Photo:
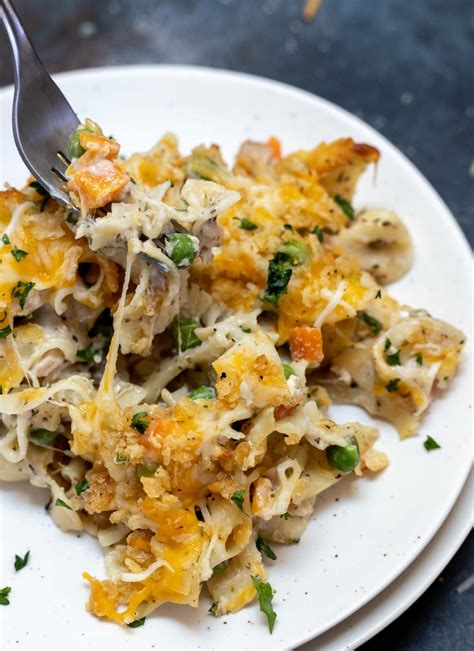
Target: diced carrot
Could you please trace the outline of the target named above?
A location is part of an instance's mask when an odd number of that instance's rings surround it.
[[[317,327],[295,327],[290,329],[289,336],[289,343],[292,360],[305,360],[314,363],[320,363],[324,357],[322,336],[321,329]]]
[[[87,209],[93,209],[104,206],[114,200],[122,189],[126,186],[130,179],[128,175],[122,170],[118,164],[107,159],[103,159],[94,163],[87,167],[80,169],[71,176],[68,187],[78,194],[82,205]]]
[[[105,137],[92,134],[82,131],[80,134],[79,138],[81,146],[86,150],[100,153],[105,158],[111,160],[117,158],[120,150],[120,146],[118,142],[114,140]]]
[[[276,159],[280,159],[282,155],[281,147],[281,143],[280,142],[277,138],[272,136],[267,142],[267,144],[271,150],[272,152],[272,157]]]

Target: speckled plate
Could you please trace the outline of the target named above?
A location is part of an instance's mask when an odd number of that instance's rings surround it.
[[[278,615],[273,635],[269,635],[264,618],[255,604],[232,616],[215,619],[207,614],[208,601],[204,594],[200,608],[162,606],[140,629],[125,629],[93,619],[83,608],[88,592],[80,573],[84,570],[103,577],[102,555],[94,539],[61,534],[45,514],[46,493],[17,484],[3,491],[0,509],[2,530],[1,585],[12,585],[11,606],[1,609],[4,647],[45,649],[204,648],[292,648],[320,634],[344,620],[397,579],[434,536],[455,503],[471,465],[470,363],[468,349],[459,372],[447,394],[434,404],[424,419],[421,435],[400,443],[393,428],[380,421],[381,437],[379,447],[390,455],[391,467],[373,479],[347,480],[321,496],[313,519],[299,545],[276,550],[279,558],[270,569],[270,580],[277,592],[273,602]],[[149,66],[90,70],[57,76],[59,83],[81,117],[92,116],[119,139],[126,153],[148,147],[168,129],[178,134],[184,151],[200,143],[221,143],[225,157],[231,158],[244,138],[264,139],[277,134],[287,151],[344,136],[371,143],[383,153],[375,184],[370,171],[361,182],[355,200],[355,206],[382,206],[396,210],[409,226],[417,252],[411,273],[392,287],[392,294],[402,302],[425,308],[470,334],[470,251],[453,217],[433,189],[405,157],[381,135],[354,116],[320,98],[281,84],[240,74],[188,67]],[[9,124],[12,89],[1,91],[1,179],[19,185],[27,175],[14,148]],[[335,419],[373,422],[364,412],[351,406],[334,408]],[[12,568],[13,555],[32,549],[28,567],[16,576]],[[428,454],[422,444],[425,433],[434,436],[443,448]]]

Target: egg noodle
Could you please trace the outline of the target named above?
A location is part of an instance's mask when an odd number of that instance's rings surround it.
[[[83,574],[90,585],[89,611],[94,615],[134,626],[164,601],[195,606],[205,585],[212,598],[211,613],[217,616],[238,610],[258,597],[271,631],[276,620],[267,569],[276,556],[271,543],[296,544],[312,515],[317,495],[350,474],[381,471],[389,462],[385,454],[374,449],[378,429],[353,422],[339,425],[326,415],[331,402],[360,405],[373,415],[391,421],[403,437],[415,434],[436,389],[446,389],[454,374],[464,340],[462,332],[422,310],[400,305],[383,288],[409,270],[413,253],[409,233],[399,217],[389,209],[371,208],[355,212],[351,203],[358,177],[380,158],[377,149],[347,138],[283,156],[278,140],[243,143],[232,170],[225,164],[218,146],[198,146],[188,157],[180,154],[175,136],[167,134],[150,152],[119,158],[119,144],[89,119],[70,138],[71,164],[67,171],[71,208],[60,206],[34,179],[21,191],[8,187],[0,195],[0,478],[6,481],[24,480],[51,491],[50,515],[61,530],[92,533],[105,551],[106,580]]]

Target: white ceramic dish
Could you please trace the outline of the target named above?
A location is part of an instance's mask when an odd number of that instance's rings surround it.
[[[454,507],[438,532],[413,563],[389,586],[372,601],[329,631],[300,647],[297,651],[346,651],[355,649],[369,640],[408,609],[437,578],[458,550],[472,529],[473,515],[474,474],[471,473]]]
[[[269,648],[294,647],[326,631],[356,611],[397,578],[429,542],[451,510],[461,490],[471,464],[469,351],[449,392],[427,413],[420,436],[400,443],[394,429],[382,422],[380,447],[390,455],[391,466],[375,479],[348,480],[321,498],[312,523],[298,546],[278,549],[278,560],[270,570],[270,581],[278,593],[273,601],[279,617],[272,637],[257,606],[217,620],[207,615],[207,599],[198,609],[164,606],[139,629],[124,629],[92,619],[83,608],[88,593],[80,575],[83,569],[103,576],[102,556],[94,539],[64,535],[55,528],[41,507],[46,497],[23,486],[9,487],[2,495],[1,510],[3,537],[1,585],[12,585],[11,606],[2,609],[4,638],[17,648],[143,648]],[[232,158],[241,140],[279,135],[286,151],[347,135],[376,146],[383,153],[375,185],[370,171],[361,182],[354,205],[395,208],[409,226],[416,248],[415,264],[408,276],[391,288],[400,301],[423,308],[471,333],[469,309],[470,252],[456,222],[433,189],[397,149],[363,122],[328,102],[288,86],[240,74],[185,67],[155,66],[91,70],[57,76],[60,84],[81,117],[92,116],[121,141],[125,152],[148,148],[167,129],[178,133],[183,151],[201,142],[222,144],[225,157]],[[21,185],[26,173],[14,148],[9,123],[11,88],[0,93],[2,141],[0,179]],[[13,575],[10,558],[31,548],[31,561],[26,571]],[[334,410],[337,419],[371,421],[363,411],[350,407]],[[421,443],[428,432],[439,441],[443,449],[428,454]]]

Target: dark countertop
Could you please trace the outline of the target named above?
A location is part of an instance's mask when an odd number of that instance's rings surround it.
[[[94,66],[139,63],[187,63],[243,71],[284,81],[323,96],[365,119],[407,154],[444,198],[472,245],[474,238],[474,101],[473,51],[474,19],[471,0],[324,0],[315,20],[306,24],[300,18],[304,0],[99,0],[16,0],[16,5],[45,64],[51,72]],[[474,588],[459,594],[455,587],[474,573],[474,538],[473,533],[437,581],[404,615],[362,648],[367,651],[383,648],[407,651],[465,651],[474,641]],[[0,43],[0,86],[12,81],[6,45],[3,39]]]

